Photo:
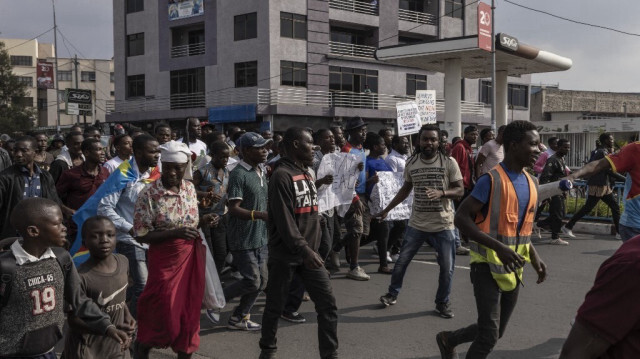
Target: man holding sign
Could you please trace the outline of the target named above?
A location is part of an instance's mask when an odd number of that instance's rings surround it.
[[[440,143],[441,133],[437,125],[423,125],[419,133],[419,151],[407,160],[404,173],[405,183],[389,205],[375,217],[382,221],[393,208],[403,202],[414,188],[414,201],[411,215],[400,255],[394,267],[388,293],[380,298],[381,303],[386,306],[395,304],[403,283],[403,279],[409,264],[425,240],[437,251],[440,269],[438,289],[436,295],[436,310],[443,318],[453,318],[453,313],[450,307],[449,297],[454,269],[456,250],[454,234],[454,211],[451,199],[461,197],[463,193],[462,175],[455,160],[443,154],[443,149]]]

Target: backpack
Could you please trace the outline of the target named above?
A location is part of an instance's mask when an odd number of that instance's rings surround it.
[[[0,255],[0,312],[7,304],[11,293],[12,285],[16,272],[16,258],[10,250],[1,254]],[[72,267],[72,260],[66,249],[59,247],[50,247],[55,255],[56,259],[62,270],[65,282]]]

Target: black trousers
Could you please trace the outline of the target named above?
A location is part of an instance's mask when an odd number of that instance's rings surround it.
[[[617,233],[620,219],[620,210],[619,206],[614,197],[613,193],[611,193],[601,197],[592,196],[588,196],[585,205],[570,219],[566,225],[567,229],[572,229],[577,222],[583,217],[588,214],[592,211],[601,199],[611,210],[612,212],[612,219]]]
[[[471,264],[470,275],[474,290],[478,316],[477,323],[455,331],[450,334],[448,339],[449,345],[456,346],[463,343],[472,342],[466,356],[467,359],[484,359],[490,354],[499,339],[503,336],[512,313],[516,305],[519,292],[519,285],[512,291],[507,292],[500,290],[489,269],[488,265],[484,263]]]
[[[262,321],[262,335],[259,344],[262,351],[275,353],[277,349],[277,338],[278,322],[290,292],[291,282],[295,273],[299,276],[314,303],[317,315],[320,358],[337,358],[337,350],[338,346],[337,329],[338,319],[336,302],[332,290],[328,273],[324,267],[312,270],[300,265],[295,265],[270,258],[268,262],[269,276],[269,283],[266,293],[267,298]]]
[[[552,239],[556,239],[559,238],[559,234],[563,225],[563,220],[565,216],[566,212],[565,205],[565,197],[561,195],[551,197],[549,208],[549,213],[548,222],[551,228],[552,235]]]

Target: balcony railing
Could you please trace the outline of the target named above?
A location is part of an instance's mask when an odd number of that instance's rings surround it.
[[[190,56],[201,55],[205,53],[205,44],[204,42],[198,43],[185,45],[175,46],[171,48],[171,57],[174,58],[179,57]]]
[[[370,46],[353,44],[338,42],[330,41],[329,44],[331,54],[344,55],[348,56],[357,57],[374,58],[376,47]]]
[[[331,8],[353,12],[374,15],[379,15],[378,5],[367,2],[360,1],[354,0],[329,0],[329,4]]]
[[[276,89],[252,88],[238,88],[221,91],[212,91],[206,94],[202,93],[183,94],[160,98],[143,98],[120,101],[107,105],[107,113],[117,112],[122,113],[205,107],[213,107],[255,103],[260,106],[269,106],[282,105],[299,106],[355,108],[379,110],[395,110],[398,102],[414,100],[414,96],[392,95],[373,93],[362,93],[343,91],[312,91],[305,88],[287,87],[281,87]],[[461,113],[484,116],[484,104],[479,102],[461,101]],[[439,113],[444,111],[444,100],[436,100],[436,109]]]
[[[436,25],[436,20],[433,14],[414,11],[402,9],[398,9],[398,16],[400,20],[403,20],[423,24]]]

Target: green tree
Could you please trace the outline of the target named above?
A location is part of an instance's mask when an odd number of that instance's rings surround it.
[[[26,84],[20,82],[17,76],[13,74],[10,58],[3,42],[0,42],[0,133],[12,133],[31,129],[33,125],[34,110],[31,103],[26,107],[24,98],[27,97]]]

